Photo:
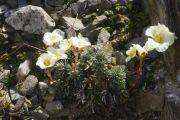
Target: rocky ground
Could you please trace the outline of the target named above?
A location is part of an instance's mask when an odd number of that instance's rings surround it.
[[[144,67],[145,71],[144,80],[140,88],[134,92],[129,94],[125,101],[113,107],[105,106],[105,108],[109,110],[93,115],[89,115],[88,110],[83,109],[83,107],[79,107],[77,103],[66,104],[58,94],[58,89],[56,84],[48,85],[48,79],[43,70],[39,69],[35,64],[40,51],[44,46],[42,42],[43,34],[56,29],[60,29],[61,34],[68,38],[69,38],[74,34],[71,30],[72,26],[77,33],[81,33],[84,37],[88,37],[91,43],[101,48],[107,55],[111,54],[115,51],[118,65],[119,64],[127,65],[131,74],[135,69],[134,62],[125,63],[125,50],[129,47],[131,43],[136,43],[143,44],[146,38],[142,35],[144,28],[150,25],[147,15],[144,12],[141,2],[124,0],[0,0],[0,66],[0,118],[6,120],[10,119],[37,120],[84,120],[88,119],[97,120],[161,120],[164,107],[166,102],[164,97],[165,89],[168,88],[169,99],[177,100],[179,102],[179,87],[168,81],[164,87],[164,80],[168,78],[161,59],[157,53],[152,53],[147,61],[148,67]],[[131,86],[136,76],[133,73],[129,79],[128,77],[128,86]]]

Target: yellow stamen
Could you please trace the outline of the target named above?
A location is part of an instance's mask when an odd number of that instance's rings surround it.
[[[49,66],[50,64],[50,60],[49,59],[45,59],[44,61],[44,65]]]
[[[141,59],[144,59],[146,55],[146,53],[144,52],[138,52],[137,50],[137,54],[136,52],[137,56]]]
[[[72,46],[72,42],[71,41],[67,41],[66,44],[67,49],[68,49]]]
[[[158,34],[153,34],[153,37],[152,37],[154,41],[160,43],[160,44],[164,43],[164,40],[162,35]]]
[[[51,35],[50,38],[52,42],[56,42],[57,40],[57,35]]]

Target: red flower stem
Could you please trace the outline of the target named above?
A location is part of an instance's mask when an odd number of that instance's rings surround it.
[[[135,83],[135,86],[132,87],[128,90],[132,93],[136,91],[133,90],[136,90],[138,87],[139,89],[140,84],[142,80],[143,72],[143,68],[142,70],[143,66],[143,60],[145,59],[141,58],[139,59],[139,63],[137,71],[137,76],[138,74],[137,79]]]
[[[142,59],[140,59],[140,62],[138,68],[138,81],[140,82],[142,79],[142,66],[143,68],[142,63]]]

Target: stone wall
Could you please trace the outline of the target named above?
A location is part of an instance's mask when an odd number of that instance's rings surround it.
[[[178,78],[177,72],[180,66],[179,67],[180,61],[179,57],[180,53],[180,40],[179,42],[180,34],[180,1],[178,0],[143,0],[144,7],[146,8],[146,12],[148,12],[151,22],[151,24],[163,23],[171,29],[171,31],[175,32],[175,33],[178,38],[175,42],[175,44],[165,53],[164,54],[164,62],[170,75],[171,79],[165,80],[165,94],[166,98],[164,108],[163,112],[162,110],[161,120],[177,120],[179,117],[180,110],[179,109],[180,104],[177,102],[179,98],[178,96],[179,92],[178,85],[179,87],[179,82],[177,78]]]
[[[155,24],[160,23],[164,24],[169,27],[171,31],[175,32],[176,36],[179,38],[180,38],[180,10],[178,6],[180,6],[180,2],[177,1],[179,0],[143,0],[143,3],[145,7],[147,12],[148,12],[151,22],[151,24]],[[168,71],[169,70],[171,77],[175,80],[177,68],[179,67],[178,64],[180,63],[178,57],[175,56],[179,56],[179,50],[180,50],[178,46],[180,45],[179,39],[178,39],[177,39],[174,46],[173,45],[169,51],[168,50],[165,56],[164,54],[164,59],[167,66]]]

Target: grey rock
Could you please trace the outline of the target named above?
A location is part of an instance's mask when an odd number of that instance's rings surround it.
[[[163,95],[159,95],[148,93],[143,93],[135,97],[136,101],[136,112],[141,113],[139,114],[144,113],[150,111],[161,111],[163,107],[164,102],[164,98]]]
[[[9,36],[13,38],[10,39],[13,39],[15,43],[16,42],[22,42],[23,40],[22,35],[18,32],[14,33],[14,36]],[[23,37],[24,37],[24,36],[23,35]]]
[[[22,120],[37,120],[32,116],[22,116]]]
[[[42,97],[45,96],[46,92],[47,94],[48,87],[47,83],[43,82],[39,82],[40,94],[41,92]]]
[[[20,88],[20,92],[24,95],[31,95],[33,92],[35,88],[38,83],[38,79],[33,75],[29,75],[25,80]]]
[[[176,82],[173,83],[173,82],[166,80],[165,79],[166,85],[165,83],[165,88],[166,92],[165,95],[168,101],[172,102],[178,105],[179,103],[180,105],[180,95],[179,97],[180,93],[180,86],[179,88],[180,85]]]
[[[31,95],[33,96],[29,99],[33,105],[37,105],[39,101],[38,97],[35,93],[35,95]]]
[[[64,0],[45,0],[48,5],[56,7],[62,7],[64,3]]]
[[[80,15],[89,11],[97,11],[99,9],[104,9],[102,10],[106,9],[110,9],[112,6],[114,4],[118,1],[116,0],[78,0],[78,1],[72,4],[71,4],[70,8],[71,6],[72,11],[74,14],[74,15],[78,14]]]
[[[11,10],[11,11],[6,13],[5,15],[6,19],[5,18],[6,23],[13,27],[15,30],[19,30],[24,31],[29,33],[38,34],[45,34],[43,33],[50,31],[53,27],[54,29],[55,24],[54,20],[40,7],[29,5],[24,7],[23,7],[16,10]]]
[[[164,79],[165,76],[168,77],[165,69],[163,68],[160,68],[156,69],[156,70],[153,76],[154,76],[155,80]],[[147,68],[148,68],[148,67],[147,66]],[[150,68],[149,67],[149,69],[150,69]]]
[[[6,5],[0,5],[0,15],[1,15],[8,11],[9,9],[10,8]]]
[[[100,52],[104,53],[104,55],[108,58],[110,58],[112,55],[114,50],[110,42],[108,42],[104,43],[98,44],[94,46],[97,51]]]
[[[18,3],[18,0],[6,0],[6,2],[9,6],[15,8],[13,7],[17,7]]]
[[[116,51],[114,54],[114,55],[116,59],[116,64],[119,65],[126,64],[126,60],[125,62],[126,57],[122,52]]]
[[[2,32],[7,33],[14,33],[15,31],[13,28],[6,24],[3,24],[2,28]]]
[[[10,93],[4,94],[4,98],[7,102],[11,102],[12,99],[13,102],[18,100],[22,97],[16,90],[10,89],[11,100],[9,94]],[[0,100],[1,100],[2,96],[1,95]],[[2,95],[2,90],[1,93]],[[0,101],[0,102],[1,102],[1,101]]]
[[[50,14],[50,15],[57,25],[59,24],[61,20],[64,13],[64,11],[56,11],[58,12],[55,11]]]
[[[177,77],[177,81],[180,85],[180,69],[178,71],[177,69],[176,79]]]
[[[124,5],[128,2],[132,0],[130,0],[119,0],[119,2],[123,5]]]
[[[110,9],[112,6],[112,2],[109,0],[101,0],[100,9]]]
[[[98,40],[97,43],[98,44],[99,44],[103,43],[108,42],[109,38],[110,38],[110,34],[106,29],[102,28],[100,32],[97,40]]]
[[[63,25],[63,24],[67,27],[73,27],[75,31],[76,30],[80,30],[84,28],[84,26],[81,20],[79,19],[74,18],[70,17],[65,17],[65,16],[61,19],[63,19],[61,24]]]
[[[52,102],[54,100],[55,96],[55,90],[54,86],[48,86],[48,90],[46,94],[43,98],[44,100],[48,102]]]
[[[54,10],[58,11],[64,9],[65,5],[64,7],[64,0],[45,0],[44,3],[44,5],[45,9],[49,11]],[[59,1],[60,1],[60,2],[59,3]]]
[[[9,78],[10,74],[10,70],[2,70],[4,71],[0,72],[0,81],[2,81],[8,78]]]
[[[2,17],[0,17],[0,23],[1,29],[0,27],[0,32],[2,32],[2,26],[4,21]]]
[[[25,79],[25,78],[29,73],[31,69],[30,66],[30,61],[29,60],[25,60],[24,62],[19,65],[18,70],[16,74],[16,77],[18,81],[21,81]]]
[[[71,5],[70,7],[74,15],[78,15],[76,14],[80,15],[86,12],[87,4],[87,0],[78,0],[78,1],[72,4]]]
[[[96,11],[98,9],[108,9],[112,7],[112,2],[108,0],[88,0],[88,9],[94,11]]]
[[[88,36],[88,35],[90,32],[95,30],[97,28],[91,24],[90,24],[86,26],[85,27],[85,28],[81,30],[81,34],[84,36]],[[99,31],[99,30],[98,29],[98,31]]]
[[[74,29],[70,27],[71,28],[69,28],[65,30],[67,38],[68,39],[74,36],[76,36],[76,33]]]
[[[69,7],[64,11],[63,12],[66,17],[73,17],[71,16],[75,17],[78,16],[76,15],[78,14],[74,15],[72,9]]]
[[[50,102],[54,100],[55,96],[56,95],[48,93],[43,97],[43,101],[44,100],[48,102]]]
[[[45,110],[40,106],[38,107],[34,110],[33,110],[32,114],[35,120],[46,120],[50,117],[48,113],[45,111],[47,110]]]
[[[15,105],[14,111],[19,111],[17,110],[22,109],[23,104],[24,106],[25,100],[26,98],[23,96],[21,96],[17,101]]]
[[[88,33],[84,36],[87,36],[90,41],[92,42],[96,42],[99,35],[100,31],[102,28],[98,27],[98,28],[92,30],[88,32],[88,29],[86,29],[86,33]],[[93,26],[92,28],[94,28]],[[89,29],[90,29],[90,28],[89,27]]]
[[[63,106],[61,102],[59,101],[55,101],[47,103],[45,108],[50,115],[56,115],[60,113],[63,109]]]
[[[42,0],[31,0],[31,5],[40,6],[42,5],[42,2],[41,4]]]
[[[83,23],[92,23],[93,21],[97,16],[97,14],[95,13],[90,13],[92,14],[88,14],[83,17],[82,20]]]
[[[21,97],[22,97],[16,90],[10,89],[10,92],[12,100],[15,101],[19,99]]]
[[[11,103],[11,100],[9,95],[7,91],[8,90],[3,90],[4,85],[1,84],[1,88],[0,93],[1,94],[0,99],[0,105],[3,106],[8,104]],[[1,106],[1,108],[2,108],[2,107]],[[12,108],[12,107],[11,106],[11,108]]]
[[[111,0],[109,1],[113,4],[115,4],[120,1],[118,0]]]
[[[4,3],[6,1],[4,0],[0,0],[1,3]]]
[[[18,0],[18,7],[23,7],[27,5],[28,5],[26,0]]]
[[[8,35],[3,33],[0,33],[0,45],[7,44],[8,42]]]
[[[100,15],[102,16],[97,16],[94,20],[92,24],[92,25],[97,26],[100,24],[103,24],[107,19],[108,18],[104,15]]]
[[[100,7],[98,6],[101,2],[101,0],[88,0],[88,9],[95,11]]]

